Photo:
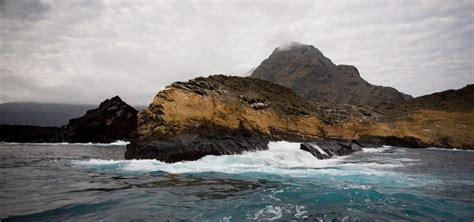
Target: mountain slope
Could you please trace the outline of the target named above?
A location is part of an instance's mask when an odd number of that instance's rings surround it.
[[[255,70],[250,77],[266,80],[289,88],[299,95],[308,100],[319,101],[342,104],[367,105],[372,105],[384,103],[399,103],[411,99],[412,97],[402,93],[393,88],[373,85],[364,80],[360,75],[356,67],[347,65],[336,65],[329,59],[324,56],[315,46],[293,43],[285,48],[280,47],[275,49],[268,59],[264,60]]]

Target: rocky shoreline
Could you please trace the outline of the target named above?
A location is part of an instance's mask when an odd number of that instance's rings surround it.
[[[406,115],[401,117],[399,112],[387,109],[399,109],[391,106],[374,108],[369,106],[339,105],[309,102],[296,95],[290,89],[262,80],[233,76],[216,75],[205,78],[201,77],[187,82],[174,83],[158,94],[148,108],[138,114],[137,137],[127,147],[126,159],[156,159],[167,162],[173,162],[185,160],[194,160],[206,155],[238,154],[247,151],[267,149],[268,141],[277,141],[281,140],[301,142],[303,149],[322,159],[334,156],[346,155],[356,151],[363,147],[378,147],[385,145],[422,148],[432,146],[471,149],[474,145],[472,131],[465,131],[460,125],[472,130],[474,126],[471,121],[474,109],[467,109],[463,112],[455,113],[451,112],[427,110],[402,106]],[[439,135],[427,134],[441,125],[446,128]],[[462,93],[470,93],[474,87],[469,85]],[[459,99],[469,99],[460,96]],[[462,116],[467,118],[457,118]]]

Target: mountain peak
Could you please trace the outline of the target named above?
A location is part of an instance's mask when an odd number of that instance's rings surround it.
[[[290,42],[284,43],[277,47],[273,52],[273,54],[277,53],[288,52],[299,52],[303,54],[313,55],[317,55],[321,57],[325,57],[324,56],[321,51],[312,45],[303,44],[298,42]]]
[[[361,77],[356,67],[348,65],[336,65],[330,59],[326,57],[315,46],[292,42],[283,44],[275,49],[271,55],[258,66],[252,74],[251,77],[265,80],[288,87],[304,98],[310,100],[342,104],[345,103],[357,105],[374,105],[382,103],[398,103],[412,98],[390,87],[377,86],[370,84]]]
[[[109,99],[112,101],[124,102],[123,101],[117,94],[116,96],[115,96]]]

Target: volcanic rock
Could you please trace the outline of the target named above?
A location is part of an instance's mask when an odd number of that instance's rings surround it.
[[[337,156],[343,156],[351,154],[354,152],[362,150],[362,145],[355,141],[347,141],[325,140],[316,141],[309,143],[303,143],[300,145],[300,149],[306,151],[310,153],[314,156],[319,159],[328,159]]]
[[[67,125],[62,127],[62,131],[57,140],[69,142],[86,142],[109,143],[118,140],[127,140],[132,139],[137,127],[137,111],[133,107],[122,101],[120,97],[116,96],[102,102],[97,109],[88,110],[84,116],[75,119],[71,119]]]

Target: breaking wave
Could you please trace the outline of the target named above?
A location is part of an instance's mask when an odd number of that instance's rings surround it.
[[[386,174],[387,172],[379,169],[393,168],[403,166],[403,161],[397,162],[377,162],[355,163],[347,162],[345,157],[337,157],[325,160],[319,160],[309,153],[300,149],[300,143],[294,143],[282,141],[278,142],[271,142],[267,151],[248,152],[238,155],[207,156],[195,161],[185,161],[174,163],[166,163],[155,160],[105,160],[95,159],[74,161],[72,165],[90,170],[102,170],[124,172],[136,172],[138,173],[160,171],[177,174],[182,173],[193,173],[216,172],[232,174],[249,173],[253,172],[270,174],[289,175],[293,177],[304,177],[317,174],[344,175],[364,174],[365,175],[377,175]],[[376,152],[371,149],[362,152]],[[390,148],[380,148],[381,151],[385,150]]]

